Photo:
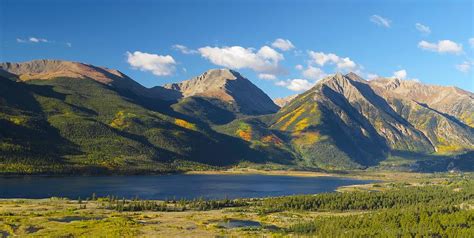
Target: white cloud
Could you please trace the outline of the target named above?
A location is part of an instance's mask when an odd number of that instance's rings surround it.
[[[17,38],[16,41],[19,43],[28,43],[26,42],[33,43],[46,43],[50,42],[50,41],[44,38],[33,37],[29,37],[28,39]]]
[[[382,26],[388,28],[389,28],[391,24],[391,20],[388,19],[380,16],[378,15],[373,15],[370,17],[370,21],[380,26]]]
[[[293,91],[304,91],[309,89],[314,86],[314,83],[312,83],[309,81],[305,79],[288,79],[290,80],[282,81],[278,81],[276,84],[276,85],[285,87]]]
[[[402,70],[396,71],[394,72],[393,77],[393,78],[397,78],[402,80],[406,79],[407,75],[407,71],[403,69]]]
[[[331,53],[327,54],[322,52],[319,52],[309,51],[309,55],[311,59],[311,62],[315,62],[317,64],[321,66],[323,66],[326,64],[335,64],[337,69],[343,71],[355,71],[357,68],[357,64],[349,58],[347,57],[340,57],[335,54]]]
[[[40,43],[40,42],[44,43],[48,42],[48,40],[43,38],[30,37],[29,40],[31,42],[36,43]]]
[[[327,75],[324,71],[319,68],[311,66],[308,66],[308,68],[304,70],[303,69],[302,75],[305,77],[309,79],[315,80],[319,80],[327,76]]]
[[[463,48],[462,45],[457,43],[450,40],[440,40],[442,41],[438,41],[438,43],[432,43],[425,41],[423,41],[419,42],[418,47],[425,50],[432,51],[440,53],[446,53],[459,54],[463,52]]]
[[[418,31],[425,34],[430,34],[431,32],[431,31],[430,27],[427,26],[420,23],[416,23],[415,26]]]
[[[269,46],[263,46],[255,53],[253,48],[244,48],[240,46],[224,47],[221,48],[208,46],[198,49],[202,57],[210,60],[213,64],[230,68],[235,69],[249,68],[255,71],[259,72],[276,73],[279,69],[279,62],[284,59],[283,55],[279,53]]]
[[[336,55],[331,53],[327,54],[320,52],[309,51],[309,55],[312,60],[317,64],[321,66],[324,66],[327,62],[334,63],[338,62],[339,61],[339,57]]]
[[[295,66],[295,69],[300,70],[304,69],[303,68],[303,66],[299,64]]]
[[[175,71],[175,67],[176,63],[172,56],[169,55],[163,56],[155,54],[144,53],[139,51],[136,51],[132,53],[126,52],[127,57],[127,61],[133,68],[138,69],[142,71],[148,71],[152,73],[157,76],[166,76],[171,75]]]
[[[380,77],[378,74],[368,73],[366,77],[368,81],[369,80],[372,80]]]
[[[195,54],[200,53],[196,50],[190,49],[187,47],[183,45],[177,44],[176,44],[172,46],[173,48],[174,49],[179,51],[184,54]]]
[[[258,74],[258,78],[266,80],[274,80],[278,78],[274,75],[272,74]]]
[[[469,39],[469,43],[472,48],[474,48],[474,37]]]
[[[405,69],[401,69],[403,70],[396,71],[392,74],[394,75],[389,78],[396,78],[402,80],[408,80],[418,82],[420,82],[421,81],[417,78],[408,78],[408,74],[406,70]]]
[[[296,47],[291,43],[292,42],[286,39],[284,39],[278,38],[280,39],[276,39],[272,44],[273,47],[285,51],[291,50],[292,49]]]
[[[72,47],[72,43],[68,42],[64,43],[67,45],[65,46]]]
[[[379,76],[379,75],[371,73],[369,73],[368,72],[367,77],[368,80],[372,80],[380,77]]]
[[[474,61],[464,61],[463,63],[456,65],[456,69],[458,69],[460,71],[464,73],[468,73],[471,69],[472,66],[474,66]]]
[[[355,69],[356,67],[356,63],[351,60],[347,57],[343,58],[342,57],[338,63],[337,61],[337,68],[343,70],[348,70]]]

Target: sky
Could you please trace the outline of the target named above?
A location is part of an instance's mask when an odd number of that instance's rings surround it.
[[[308,89],[323,77],[339,72],[346,73],[353,71],[368,80],[380,77],[394,77],[407,80],[416,80],[427,84],[452,85],[474,93],[474,0],[453,0],[449,1],[431,0],[410,1],[352,0],[321,1],[285,0],[237,0],[224,1],[216,0],[155,0],[119,1],[105,0],[41,0],[0,0],[0,62],[22,62],[37,59],[56,59],[76,61],[120,70],[146,87],[189,79],[213,68],[228,68],[238,71],[273,98],[291,95]]]

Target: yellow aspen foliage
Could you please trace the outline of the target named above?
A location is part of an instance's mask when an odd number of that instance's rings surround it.
[[[194,124],[181,119],[175,119],[175,124],[181,127],[191,130],[196,130],[196,126]]]
[[[242,139],[246,141],[251,141],[252,139],[252,129],[250,125],[243,123],[242,122],[239,126],[239,128],[236,132],[237,136],[238,136]]]
[[[286,130],[290,125],[296,121],[296,119],[300,117],[305,111],[305,107],[302,106],[298,108],[298,109],[291,113],[292,114],[291,118],[287,121],[286,122],[281,128],[281,130]]]

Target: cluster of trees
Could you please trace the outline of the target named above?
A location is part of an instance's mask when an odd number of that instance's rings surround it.
[[[473,237],[474,231],[474,214],[472,211],[462,210],[454,206],[444,206],[432,208],[426,205],[421,205],[409,207],[402,209],[390,209],[379,212],[360,215],[338,216],[323,216],[309,222],[298,223],[290,227],[287,232],[317,236],[318,237],[400,237],[404,236],[413,237]]]
[[[246,200],[240,199],[230,200],[232,199],[212,200],[206,200],[202,198],[189,200],[184,199],[176,200],[155,201],[153,200],[142,200],[135,198],[131,200],[127,200],[123,198],[119,199],[113,196],[109,196],[105,198],[100,198],[96,199],[94,195],[92,200],[97,200],[102,202],[102,207],[119,211],[162,211],[166,212],[173,211],[179,211],[194,210],[201,211],[225,208],[230,207],[237,207],[246,206],[249,204]]]
[[[272,198],[266,199],[262,201],[261,212],[266,213],[290,210],[313,211],[335,211],[358,210],[371,210],[391,208],[400,208],[420,204],[426,204],[430,206],[444,205],[448,204],[455,205],[474,198],[474,186],[471,184],[467,184],[458,191],[454,193],[450,187],[434,186],[406,187],[395,188],[385,192],[362,192],[340,193],[329,193],[314,195],[302,195]]]

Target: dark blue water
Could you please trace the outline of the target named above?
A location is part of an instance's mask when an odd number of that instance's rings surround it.
[[[40,177],[36,176],[16,177],[0,177],[0,198],[47,198],[55,196],[60,197],[67,197],[73,199],[91,197],[93,192],[98,196],[114,195],[119,197],[132,198],[137,196],[141,199],[178,199],[183,198],[190,199],[202,197],[208,199],[262,197],[301,194],[311,194],[334,191],[339,186],[369,183],[373,181],[331,177],[303,177],[281,176],[249,175],[172,175],[154,176],[149,175],[145,176],[85,176],[63,177]]]

